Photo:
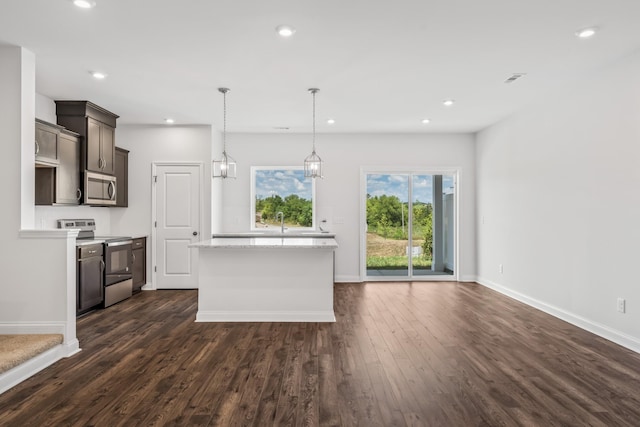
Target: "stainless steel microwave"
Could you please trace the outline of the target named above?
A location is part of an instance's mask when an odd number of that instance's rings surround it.
[[[116,203],[117,181],[115,176],[102,174],[88,171],[85,171],[84,176],[84,190],[85,198],[84,203],[89,205],[106,206],[115,205]]]

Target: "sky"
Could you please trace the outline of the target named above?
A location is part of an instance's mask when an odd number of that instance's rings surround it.
[[[406,203],[408,200],[408,192],[409,174],[367,174],[367,193],[373,197],[382,195],[397,196],[401,201]],[[433,192],[432,183],[432,175],[413,175],[413,183],[412,194],[414,202],[418,201],[426,203],[432,203]],[[446,194],[448,188],[453,188],[453,176],[443,175],[443,189]]]
[[[255,170],[255,185],[256,197],[264,199],[273,195],[278,195],[283,198],[291,194],[295,194],[304,199],[311,200],[312,196],[312,178],[304,178],[304,170],[281,169],[279,170]]]

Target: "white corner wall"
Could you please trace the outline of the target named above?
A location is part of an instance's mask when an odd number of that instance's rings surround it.
[[[640,290],[635,273],[640,235],[640,52],[599,72],[546,102],[537,104],[477,134],[477,249],[478,281],[636,351],[640,351]],[[626,299],[626,314],[616,311],[617,297]],[[503,264],[503,274],[499,272],[499,264]]]
[[[361,167],[383,167],[416,168],[459,167],[461,171],[459,186],[460,192],[460,253],[459,268],[461,280],[473,280],[475,276],[475,203],[474,194],[475,160],[474,137],[469,134],[319,134],[317,138],[317,152],[324,159],[325,178],[317,181],[316,196],[318,220],[327,219],[329,229],[336,233],[340,247],[336,250],[336,280],[340,282],[360,281],[360,179]],[[222,218],[222,231],[247,231],[250,226],[250,166],[290,166],[301,165],[311,149],[311,134],[232,134],[227,137],[227,149],[238,163],[238,179],[222,181],[224,207]]]
[[[59,230],[47,232],[34,231],[34,198],[35,174],[34,170],[35,106],[35,55],[22,47],[1,46],[0,52],[0,136],[3,146],[2,182],[7,183],[3,187],[3,207],[0,211],[0,253],[0,267],[4,279],[0,285],[0,333],[59,333],[64,335],[64,349],[59,356],[68,356],[77,350],[75,307],[75,265],[73,258],[75,247],[75,234]]]

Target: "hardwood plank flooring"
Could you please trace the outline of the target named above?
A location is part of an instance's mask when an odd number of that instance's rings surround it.
[[[106,310],[93,312],[79,319],[77,333],[83,352],[55,364],[0,396],[0,426],[358,426],[515,426],[640,426],[640,355],[478,285],[449,282],[340,284],[335,287],[336,323],[195,323],[197,291],[146,291]]]

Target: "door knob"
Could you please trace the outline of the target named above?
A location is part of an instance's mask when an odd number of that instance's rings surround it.
[[[194,235],[192,236],[197,236],[198,234],[197,230],[196,232],[195,230],[192,234]]]

